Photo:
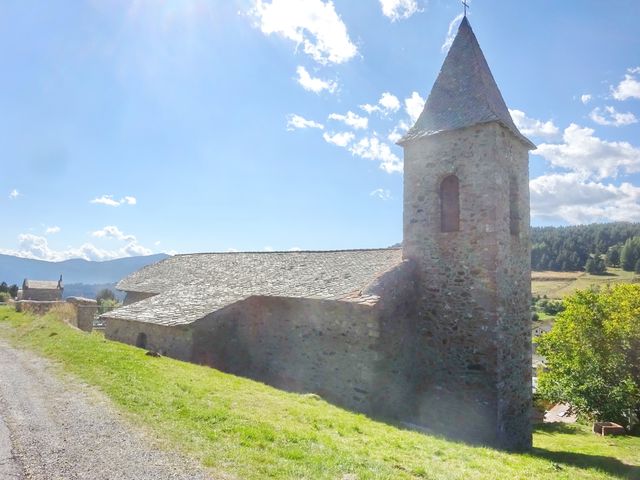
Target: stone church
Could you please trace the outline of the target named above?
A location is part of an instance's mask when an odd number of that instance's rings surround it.
[[[528,151],[536,147],[516,128],[467,19],[464,18],[418,121],[398,143],[404,148],[404,220],[402,249],[301,252],[188,254],[175,256],[135,272],[117,285],[127,293],[124,307],[105,314],[107,337],[294,391],[315,393],[332,402],[367,414],[418,426],[454,437],[520,451],[531,447],[531,335],[529,322],[530,280]]]

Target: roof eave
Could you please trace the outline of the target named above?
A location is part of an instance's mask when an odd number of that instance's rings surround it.
[[[399,140],[394,143],[404,148],[404,146],[413,141],[415,141],[447,132],[452,132],[462,130],[466,128],[470,128],[475,126],[487,124],[495,122],[507,129],[517,139],[527,147],[527,150],[534,150],[538,147],[520,132],[507,125],[501,120],[496,119],[488,121],[450,129],[444,129],[436,131],[430,131],[416,132],[411,135],[409,131]]]

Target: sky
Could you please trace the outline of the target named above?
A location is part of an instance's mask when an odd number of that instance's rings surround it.
[[[97,260],[164,252],[325,250],[386,247],[402,240],[402,149],[395,143],[419,115],[461,19],[462,5],[458,0],[88,0],[54,2],[3,0],[0,4],[0,253],[56,261],[74,257]],[[516,124],[539,148],[530,154],[532,224],[537,226],[640,220],[640,3],[635,0],[583,0],[579,2],[471,0],[468,17]]]

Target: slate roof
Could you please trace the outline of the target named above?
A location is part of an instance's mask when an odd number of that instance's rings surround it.
[[[397,144],[401,145],[409,141],[438,133],[495,121],[507,128],[530,149],[536,149],[535,145],[519,132],[513,121],[480,47],[468,21],[465,16],[460,25],[458,31],[424,107],[423,111],[415,124]]]
[[[120,308],[107,313],[104,317],[153,323],[168,326],[189,324],[215,311],[252,296],[272,296],[334,300],[358,299],[360,291],[370,284],[383,273],[402,262],[402,249],[378,249],[311,252],[220,253],[177,255],[145,267],[122,280],[116,285],[119,290],[158,294],[152,297]]]
[[[35,289],[50,290],[58,290],[58,281],[36,280],[25,279],[23,284],[23,288]]]

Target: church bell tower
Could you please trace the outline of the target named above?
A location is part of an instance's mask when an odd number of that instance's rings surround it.
[[[416,322],[417,336],[421,346],[416,354],[420,380],[416,382],[417,413],[422,423],[470,440],[477,440],[514,450],[531,448],[531,394],[530,264],[528,151],[536,148],[515,126],[469,23],[465,15],[421,115],[416,123],[398,143],[404,148],[404,187],[403,256],[418,265],[420,293]]]

